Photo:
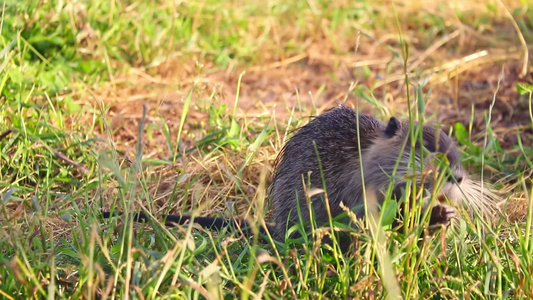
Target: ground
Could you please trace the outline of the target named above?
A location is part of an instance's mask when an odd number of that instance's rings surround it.
[[[0,215],[1,249],[0,292],[5,298],[33,297],[135,297],[220,298],[252,296],[258,298],[367,298],[398,294],[406,298],[471,298],[533,297],[531,225],[532,221],[533,125],[531,94],[533,79],[533,9],[527,1],[305,1],[100,1],[27,1],[5,1],[2,12],[0,58],[0,193],[4,202]],[[383,237],[367,225],[362,232],[354,232],[359,251],[344,253],[303,243],[301,252],[258,243],[229,232],[216,235],[193,228],[165,229],[153,223],[133,226],[129,219],[102,220],[98,212],[116,207],[124,212],[144,210],[156,215],[187,212],[202,215],[239,216],[255,222],[269,221],[267,189],[279,150],[294,131],[313,117],[341,103],[386,120],[393,115],[406,120],[409,116],[445,127],[457,143],[466,169],[493,186],[503,202],[498,220],[490,224],[481,219],[467,219],[452,238],[442,234],[421,242],[422,225],[398,233],[386,229]]]

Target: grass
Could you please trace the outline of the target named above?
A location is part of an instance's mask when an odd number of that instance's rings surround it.
[[[504,5],[516,21],[516,28],[498,1],[476,2],[398,2],[302,1],[298,2],[198,1],[6,1],[2,2],[0,53],[0,224],[0,292],[3,298],[215,298],[394,298],[464,298],[489,299],[533,297],[533,240],[531,233],[533,214],[532,88],[526,77],[518,78],[524,62],[524,49],[517,31],[528,41],[533,41],[533,10],[527,1],[506,1]],[[154,215],[187,212],[196,215],[241,216],[256,224],[270,218],[266,193],[275,156],[294,129],[306,123],[308,117],[334,105],[335,101],[344,101],[385,121],[390,115],[407,116],[443,123],[452,128],[468,170],[493,183],[505,199],[504,215],[491,225],[476,217],[462,220],[455,232],[440,232],[420,242],[417,238],[422,228],[420,219],[401,232],[378,226],[346,230],[357,239],[357,250],[343,254],[336,248],[314,246],[326,232],[321,228],[297,249],[243,237],[237,232],[225,231],[218,234],[190,226],[166,228],[156,221],[145,224],[133,224],[130,212],[144,210]],[[124,218],[101,220],[101,208],[126,211]]]

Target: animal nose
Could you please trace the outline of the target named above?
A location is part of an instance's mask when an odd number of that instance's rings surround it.
[[[463,176],[461,175],[457,176],[456,175],[456,180],[458,184],[462,184],[461,183],[463,180]]]

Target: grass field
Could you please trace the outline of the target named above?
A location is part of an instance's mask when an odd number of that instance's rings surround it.
[[[227,299],[232,298],[298,299],[393,298],[470,299],[533,298],[533,122],[532,101],[533,7],[530,1],[346,1],[213,1],[70,0],[66,1],[6,0],[1,3],[0,40],[0,234],[0,296],[6,299],[37,298]],[[340,102],[386,121],[391,115],[439,123],[452,131],[467,170],[494,186],[504,203],[497,219],[492,223],[465,215],[454,230],[440,231],[422,241],[418,239],[424,224],[420,220],[400,231],[365,228],[349,232],[357,241],[357,249],[344,253],[327,245],[317,247],[312,241],[322,236],[319,230],[297,249],[245,237],[231,229],[217,234],[194,226],[166,228],[155,219],[145,224],[133,224],[130,212],[143,210],[156,217],[168,213],[190,213],[196,216],[239,216],[257,225],[270,220],[267,192],[277,154],[294,129]],[[122,218],[101,219],[100,211],[113,209],[126,212]]]

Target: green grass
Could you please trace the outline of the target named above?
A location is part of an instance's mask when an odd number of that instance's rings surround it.
[[[514,53],[521,53],[515,29],[495,1],[465,5],[443,2],[427,4],[354,1],[265,1],[90,1],[3,1],[0,28],[0,250],[0,292],[3,298],[170,298],[189,299],[244,298],[304,298],[395,297],[398,290],[404,298],[462,298],[489,299],[533,297],[533,240],[531,232],[533,216],[533,152],[527,131],[533,129],[531,84],[494,86],[488,94],[470,96],[468,82],[479,87],[478,65],[464,63],[451,68],[443,67],[427,82],[423,79],[441,65],[486,49],[491,50],[480,72],[485,79],[497,78],[502,66],[522,65]],[[424,241],[418,240],[424,221],[416,219],[422,208],[414,207],[412,228],[393,232],[389,226],[347,230],[357,241],[357,250],[347,253],[312,242],[326,234],[320,229],[296,250],[279,243],[242,238],[238,232],[225,231],[218,234],[190,226],[167,228],[155,221],[148,224],[133,224],[130,212],[143,209],[155,215],[184,212],[230,217],[236,214],[258,223],[269,218],[266,192],[275,156],[292,131],[322,109],[321,96],[328,91],[339,91],[334,83],[343,67],[354,76],[356,84],[343,92],[384,121],[391,114],[434,120],[436,113],[427,111],[451,89],[472,98],[487,97],[486,104],[510,91],[529,109],[526,126],[516,129],[516,143],[507,147],[497,138],[506,128],[493,125],[501,109],[462,106],[461,116],[470,121],[451,124],[467,169],[493,183],[508,201],[505,208],[520,210],[520,218],[505,220],[504,216],[489,226],[480,218],[464,218],[454,232],[439,232]],[[295,92],[279,83],[277,76],[267,77],[278,87],[275,101],[284,113],[247,115],[238,104],[256,100],[254,92],[257,73],[240,71],[265,67],[264,74],[278,61],[290,73],[307,71],[324,81],[317,90],[311,84],[298,91],[296,103],[285,94]],[[506,3],[526,41],[533,41],[533,8],[525,1],[510,1]],[[102,208],[126,211],[126,216],[103,221],[99,214]],[[458,29],[458,36],[430,53],[423,52]],[[141,94],[149,105],[146,116],[131,98]],[[231,73],[223,90],[211,75]],[[410,102],[411,109],[390,103],[389,97]],[[332,67],[324,72],[310,68],[315,63]],[[481,116],[487,130],[476,129],[476,120]],[[177,113],[164,112],[167,104]],[[315,91],[309,102],[308,90]],[[382,85],[381,76],[391,84]]]

